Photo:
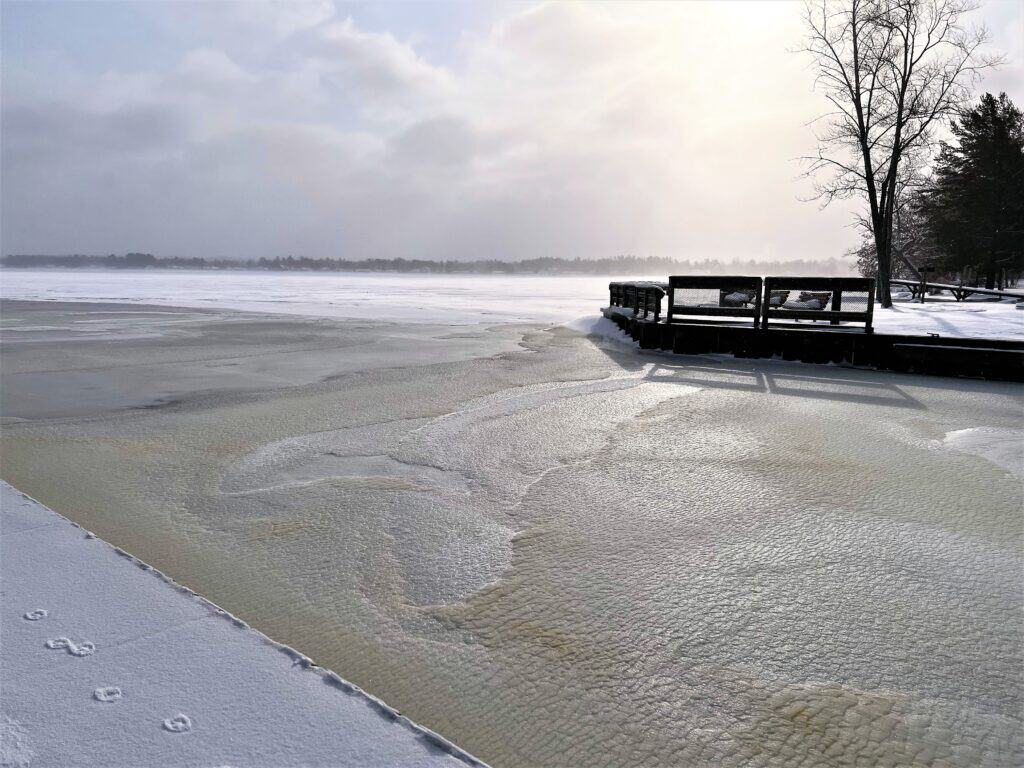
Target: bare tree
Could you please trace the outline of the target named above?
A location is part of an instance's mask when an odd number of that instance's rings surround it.
[[[902,196],[898,194],[894,212],[891,251],[891,267],[890,278],[919,280],[921,267],[942,260],[942,255],[937,249],[925,223],[917,208],[917,194],[916,190]],[[878,261],[875,239],[866,216],[860,220],[862,237],[861,244],[847,253],[856,259],[858,272],[863,276],[878,278]]]
[[[804,50],[812,55],[817,72],[816,85],[822,89],[833,110],[822,116],[817,155],[808,158],[808,175],[815,179],[817,193],[826,205],[835,199],[866,196],[865,222],[869,223],[876,253],[878,298],[883,307],[891,306],[890,280],[892,271],[894,221],[906,176],[901,177],[901,161],[912,155],[931,151],[934,130],[971,98],[970,89],[981,70],[999,64],[999,59],[981,54],[980,47],[988,40],[985,29],[964,26],[963,17],[978,6],[971,0],[809,0],[805,14],[809,42]]]
[[[904,154],[898,167],[892,200],[893,218],[892,230],[889,240],[891,244],[890,261],[890,278],[915,279],[919,274],[919,267],[935,258],[937,254],[933,243],[916,210],[916,204],[929,181],[929,171],[927,164],[930,158],[928,144],[909,148]],[[862,237],[861,244],[847,253],[856,258],[859,274],[877,279],[878,273],[877,247],[872,217],[867,210],[856,215],[856,226]]]

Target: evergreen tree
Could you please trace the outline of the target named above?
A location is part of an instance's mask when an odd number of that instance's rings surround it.
[[[985,274],[987,287],[993,287],[1000,269],[1018,272],[1024,265],[1024,120],[1021,113],[1003,92],[998,98],[986,93],[977,106],[964,112],[951,126],[957,145],[944,143],[935,165],[934,182],[921,198],[920,210],[932,240],[945,255],[947,268],[957,270],[972,267]]]

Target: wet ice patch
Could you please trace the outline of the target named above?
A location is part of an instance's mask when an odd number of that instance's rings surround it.
[[[955,707],[940,699],[918,699],[903,691],[866,690],[835,683],[808,682],[788,685],[774,693],[761,705],[749,728],[742,728],[732,735],[741,745],[742,764],[748,764],[768,751],[785,765],[897,765],[914,768],[938,765],[949,766],[996,766],[1004,755],[994,746],[1013,740],[1013,721],[980,708]],[[962,739],[949,739],[951,733],[964,734]],[[987,739],[979,739],[978,734],[986,734]]]
[[[387,477],[402,479],[410,486],[429,486],[434,483],[445,485],[452,481],[430,472],[429,466],[420,472],[396,467],[388,461],[388,446],[395,443],[400,435],[419,424],[421,419],[377,425],[340,429],[295,436],[267,444],[236,462],[227,469],[219,488],[223,494],[234,495],[313,485],[327,481],[358,483],[360,479]]]
[[[330,510],[329,517],[312,521],[311,532],[329,525],[348,549],[345,558],[359,558],[371,550],[391,565],[391,574],[400,573],[405,602],[424,604],[456,600],[496,578],[509,562],[511,532],[472,505],[472,479],[458,467],[442,467],[429,456],[403,457],[396,452],[402,437],[429,420],[418,419],[327,431],[292,437],[263,446],[228,468],[220,485],[224,496],[258,497],[274,508],[276,524],[285,526],[301,522],[309,507],[322,505]],[[295,543],[308,559],[322,549],[322,543],[310,535]],[[342,555],[336,545],[328,555],[332,560]]]
[[[456,469],[476,481],[475,490],[487,495],[497,506],[514,511],[532,485],[549,472],[594,455],[605,447],[618,424],[630,421],[666,400],[700,391],[697,387],[665,382],[653,382],[646,379],[652,365],[634,373],[594,380],[559,382],[506,389],[472,401],[455,412],[442,416],[406,435],[398,455],[405,460],[433,464],[448,469]],[[609,416],[598,421],[588,417],[597,407]]]
[[[942,444],[947,448],[976,455],[1006,470],[1019,478],[1024,478],[1024,429],[989,427],[978,427],[953,431],[946,434]]]
[[[248,493],[305,486],[326,482],[368,489],[391,491],[429,491],[437,489],[449,489],[467,493],[466,483],[459,475],[429,466],[406,463],[385,455],[344,455],[334,452],[301,456],[272,468],[266,468],[259,478],[246,478],[257,481],[255,487],[243,488],[242,483],[226,482],[225,493]]]
[[[644,380],[646,369],[629,375],[514,387],[467,402],[456,411],[433,418],[404,420],[297,436],[267,444],[229,466],[219,486],[223,495],[259,499],[259,506],[238,503],[241,515],[250,509],[271,510],[275,526],[306,525],[310,532],[287,543],[276,539],[275,547],[294,546],[296,558],[324,557],[325,562],[373,558],[373,587],[358,586],[376,595],[400,595],[399,602],[418,606],[455,603],[500,578],[510,564],[515,524],[509,522],[522,513],[525,497],[535,485],[554,478],[568,466],[600,453],[618,422],[630,421],[662,401],[697,391],[696,387]],[[588,421],[585,416],[590,402],[608,403],[609,418]],[[316,536],[327,529],[340,545],[325,546]]]

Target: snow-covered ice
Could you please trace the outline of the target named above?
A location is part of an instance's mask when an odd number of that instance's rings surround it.
[[[116,302],[198,308],[231,309],[317,317],[371,319],[418,323],[445,323],[463,325],[527,322],[564,324],[597,316],[608,300],[609,276],[440,275],[384,273],[294,273],[197,271],[47,270],[7,270],[0,271],[0,298],[57,301]],[[879,333],[1024,339],[1024,312],[1016,312],[1014,303],[970,301],[962,302],[930,298],[926,304],[899,302],[889,310],[876,307],[874,325]],[[35,328],[7,327],[8,338]]]
[[[481,765],[433,732],[418,726],[328,670],[316,667],[292,649],[280,646],[202,598],[130,556],[115,549],[4,483],[0,483],[0,528],[3,641],[0,651],[0,766],[157,766],[236,765],[259,766],[402,766]]]
[[[154,305],[241,310],[317,317],[379,319],[398,322],[466,324],[520,322],[561,322],[590,314],[599,314],[599,307],[608,303],[608,277],[577,276],[445,275],[382,273],[294,273],[199,271],[43,270],[7,270],[0,271],[0,297],[7,299],[136,303]]]

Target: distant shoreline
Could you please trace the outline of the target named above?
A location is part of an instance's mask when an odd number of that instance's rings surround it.
[[[586,276],[741,273],[808,274],[838,276],[854,274],[855,265],[850,259],[832,258],[820,261],[795,260],[781,261],[736,261],[727,263],[715,260],[682,260],[654,257],[621,256],[610,258],[584,259],[541,258],[519,261],[485,260],[461,261],[418,259],[368,259],[358,260],[294,257],[246,260],[164,257],[141,253],[130,253],[122,256],[72,255],[29,255],[11,254],[0,258],[0,269],[55,269],[136,271],[143,270],[206,271],[249,271],[290,272],[440,274],[511,275],[567,275]]]

